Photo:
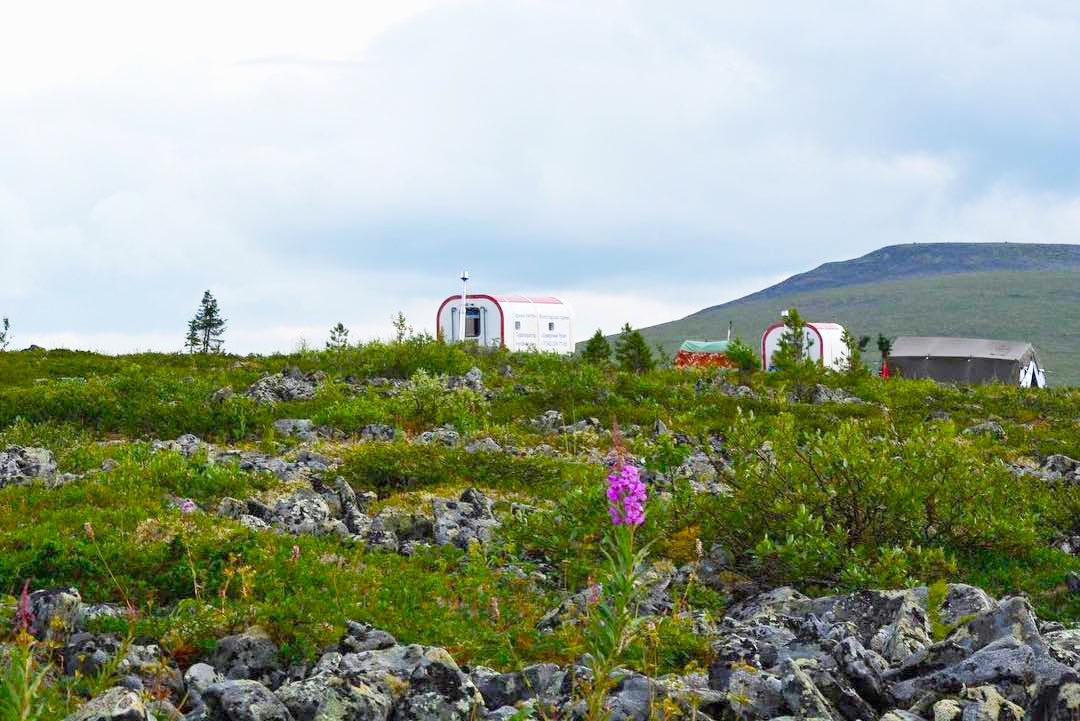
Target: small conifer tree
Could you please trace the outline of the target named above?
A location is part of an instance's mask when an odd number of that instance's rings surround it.
[[[728,346],[725,354],[728,359],[739,372],[741,380],[745,381],[759,366],[759,360],[753,348],[737,337]]]
[[[653,369],[655,364],[652,353],[640,332],[631,328],[630,324],[626,322],[615,345],[615,355],[620,367],[625,371],[642,373]]]
[[[810,346],[812,341],[806,337],[806,323],[795,308],[790,308],[784,320],[786,330],[781,337],[778,346],[772,358],[772,365],[781,370],[789,370],[799,367],[807,359]]]
[[[867,346],[870,340],[870,336],[862,336],[857,338],[845,327],[842,337],[842,341],[845,345],[847,349],[847,358],[845,369],[848,375],[855,376],[866,372],[866,368],[862,361],[862,353]]]
[[[605,363],[610,360],[611,352],[611,347],[608,341],[599,328],[595,333],[588,341],[581,356],[589,363]]]
[[[340,322],[330,330],[330,337],[326,345],[326,350],[342,350],[348,347],[348,329]]]
[[[185,346],[192,353],[201,353],[220,352],[223,341],[226,319],[221,317],[216,299],[206,290],[194,317],[189,323]]]
[[[0,326],[3,326],[0,330],[0,351],[5,351],[10,341],[9,334],[10,325],[8,317],[3,317],[2,321],[0,321]]]

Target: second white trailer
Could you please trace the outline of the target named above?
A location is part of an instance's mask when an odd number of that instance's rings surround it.
[[[807,357],[822,364],[826,367],[838,370],[844,366],[848,357],[847,347],[843,341],[844,327],[838,323],[822,322],[807,322],[804,329]],[[762,369],[769,370],[772,366],[772,357],[779,348],[781,338],[789,331],[783,323],[775,323],[767,328],[762,337],[761,347]]]
[[[465,296],[463,307],[461,295],[450,296],[439,306],[436,325],[439,338],[449,341],[462,341],[473,342],[486,347],[503,347],[515,351],[533,350],[569,354],[574,353],[573,326],[573,311],[570,305],[561,299],[550,296],[498,295],[470,294]],[[461,315],[464,311],[464,336],[461,338]]]

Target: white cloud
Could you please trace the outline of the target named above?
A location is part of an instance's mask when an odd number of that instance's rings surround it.
[[[173,8],[129,0],[78,3],[49,0],[13,7],[0,28],[0,64],[19,71],[0,75],[0,301],[22,334],[108,345],[163,343],[169,348],[206,287],[217,295],[231,324],[226,346],[239,350],[291,349],[301,336],[316,345],[339,319],[359,338],[390,335],[389,318],[402,309],[418,328],[430,328],[437,302],[454,291],[456,270],[470,265],[487,290],[559,292],[576,304],[581,332],[672,320],[826,261],[852,257],[890,243],[943,240],[1076,241],[1080,172],[1073,168],[1080,103],[1066,91],[1080,66],[1080,10],[1063,3],[917,2],[891,7],[843,1],[784,8],[691,1],[674,7],[636,0],[564,2],[423,0],[295,3],[197,0]]]

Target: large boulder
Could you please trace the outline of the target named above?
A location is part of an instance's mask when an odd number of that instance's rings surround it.
[[[113,687],[91,700],[80,709],[65,717],[64,721],[148,721],[147,709],[140,694],[124,687]]]
[[[274,693],[288,709],[295,721],[386,721],[391,711],[392,699],[387,693],[363,683],[347,681],[339,677],[326,674],[319,674],[302,680],[283,685]]]
[[[272,404],[283,401],[302,400],[309,400],[314,398],[318,386],[314,376],[305,374],[293,367],[281,373],[265,376],[254,383],[245,391],[245,395],[263,404]]]
[[[58,465],[51,451],[44,448],[34,447],[11,446],[0,452],[0,488],[9,485],[31,483],[34,479],[51,480],[56,476]]]
[[[262,628],[254,626],[242,633],[225,637],[218,640],[208,659],[209,664],[228,679],[260,680],[269,684],[281,669],[278,647]]]
[[[491,540],[493,532],[500,524],[493,514],[491,502],[481,493],[474,489],[466,489],[457,501],[436,498],[432,500],[434,517],[434,540],[437,545],[453,545],[466,550],[472,541],[485,542]]]
[[[223,681],[207,688],[203,694],[205,704],[207,721],[296,721],[288,709],[264,684],[251,680],[237,679]]]

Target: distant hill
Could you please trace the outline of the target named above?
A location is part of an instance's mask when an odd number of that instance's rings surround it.
[[[738,300],[708,308],[681,319],[640,330],[651,345],[659,343],[670,353],[685,339],[716,339],[725,337],[729,321],[733,322],[736,335],[756,346],[765,327],[779,319],[780,309],[794,306],[809,320],[841,322],[857,335],[945,335],[1031,341],[1038,347],[1052,385],[1080,385],[1080,245],[941,243],[889,246],[852,260],[828,263]]]

